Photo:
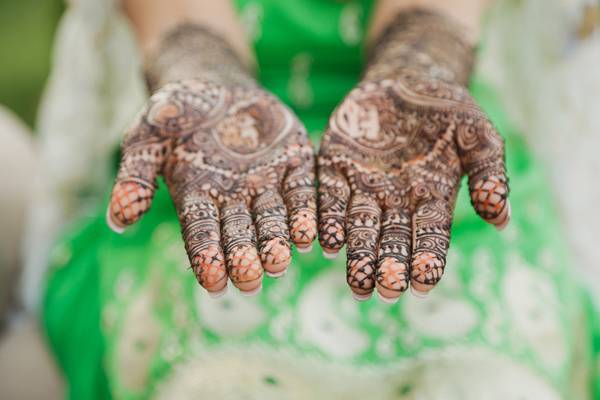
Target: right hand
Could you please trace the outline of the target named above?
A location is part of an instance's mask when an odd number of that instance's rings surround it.
[[[393,302],[409,287],[418,295],[425,295],[438,283],[444,272],[456,197],[463,175],[468,175],[472,206],[484,220],[500,229],[506,226],[510,219],[509,189],[504,160],[504,142],[488,119],[463,86],[431,78],[424,74],[404,73],[395,78],[358,84],[333,114],[319,150],[320,242],[326,255],[335,255],[346,242],[347,246],[347,281],[357,301],[368,299],[376,287],[382,301]]]
[[[262,285],[263,268],[269,276],[281,276],[285,271],[291,259],[290,238],[300,250],[309,251],[316,234],[316,199],[314,187],[314,154],[304,128],[292,112],[272,95],[256,87],[228,87],[201,80],[191,79],[167,84],[153,95],[125,137],[122,147],[122,158],[107,215],[108,224],[117,232],[136,222],[149,208],[156,188],[156,176],[163,175],[178,213],[186,249],[193,270],[200,284],[215,297],[227,288],[227,277],[245,294],[257,293]]]

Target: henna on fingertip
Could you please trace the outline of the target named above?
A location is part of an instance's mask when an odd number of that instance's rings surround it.
[[[319,151],[319,237],[324,250],[336,252],[346,241],[348,248],[348,282],[358,296],[366,297],[376,287],[381,299],[392,302],[408,288],[421,296],[437,285],[444,272],[453,211],[462,176],[468,175],[472,204],[482,218],[500,228],[506,226],[510,217],[510,207],[504,159],[504,142],[466,88],[474,61],[474,48],[457,22],[444,15],[420,8],[408,8],[398,14],[372,46],[366,71],[361,81],[346,97],[332,114]],[[362,198],[362,203],[383,210],[380,237],[378,229],[366,229],[366,221],[373,220],[374,214],[367,218],[346,205],[349,198]],[[379,248],[376,259],[372,249]]]

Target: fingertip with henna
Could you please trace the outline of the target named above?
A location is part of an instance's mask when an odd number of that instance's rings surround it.
[[[420,290],[411,285],[410,288],[411,293],[416,297],[419,298],[424,299],[428,297],[429,295],[429,290]]]
[[[226,284],[224,287],[219,290],[211,291],[212,290],[207,290],[209,296],[214,299],[217,299],[224,296],[227,292],[228,291],[228,287]]]
[[[313,246],[314,245],[310,244],[306,246],[302,246],[296,245],[296,247],[298,252],[304,254],[312,252]]]
[[[272,238],[261,248],[260,256],[262,265],[267,275],[271,277],[275,277],[282,276],[287,269],[291,261],[291,250],[288,242],[281,238]]]
[[[399,299],[403,292],[404,291],[395,290],[387,288],[383,286],[378,282],[376,282],[376,286],[377,294],[380,299],[381,300],[386,303],[391,304],[395,303]]]
[[[114,232],[118,234],[122,234],[124,232],[125,228],[124,226],[121,226],[116,223],[113,219],[111,210],[111,206],[110,204],[107,208],[106,215],[106,222],[109,228]]]
[[[400,294],[396,292],[393,293],[392,296],[386,296],[389,294],[385,288],[380,288],[382,287],[377,286],[377,295],[379,299],[383,302],[387,304],[393,304],[397,303],[398,299],[400,298]]]
[[[355,300],[359,302],[363,302],[369,300],[372,296],[372,292],[364,293],[365,294],[360,294],[354,291],[352,291],[352,295]]]
[[[262,291],[262,286],[263,288],[262,281],[261,281],[259,285],[256,288],[248,290],[243,290],[240,286],[236,286],[240,289],[240,293],[244,296],[247,297],[251,297],[255,296],[260,292]]]
[[[499,216],[499,220],[495,224],[495,226],[498,231],[502,231],[503,230],[507,227],[510,222],[512,211],[510,202],[507,198],[507,202],[505,207],[505,211]]]

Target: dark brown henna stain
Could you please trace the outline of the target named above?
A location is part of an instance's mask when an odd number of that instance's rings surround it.
[[[409,286],[409,276],[410,258],[412,251],[412,228],[410,216],[408,212],[402,210],[386,209],[383,214],[381,228],[381,235],[379,245],[378,264],[376,276],[376,286],[381,299],[388,302],[393,301],[399,297]]]
[[[261,289],[263,270],[257,250],[256,245],[256,234],[254,225],[252,223],[252,218],[244,202],[238,202],[225,205],[221,210],[221,219],[222,241],[224,249],[227,268],[228,272],[233,284],[243,292],[252,293]]]
[[[218,210],[212,199],[190,195],[182,199],[182,203],[177,205],[182,234],[186,249],[191,261],[193,270],[199,283],[212,294],[219,294],[227,287],[227,273],[220,241],[220,227]]]
[[[281,276],[285,271],[291,260],[291,252],[289,242],[289,233],[285,206],[279,193],[272,191],[267,191],[260,195],[254,202],[254,214],[257,233],[259,254],[265,271],[271,276]]]
[[[316,194],[314,186],[314,159],[312,148],[309,146],[303,148],[304,156],[302,159],[291,160],[294,165],[289,171],[284,181],[283,188],[289,216],[289,222],[291,239],[296,245],[300,252],[307,252],[311,250],[313,242],[317,235],[316,200]]]
[[[245,67],[234,51],[222,37],[202,26],[191,23],[184,23],[167,32],[163,38],[156,52],[145,60],[145,70],[146,80],[149,87],[153,92],[167,83],[195,78],[230,86],[257,86]]]
[[[411,274],[411,287],[419,293],[426,293],[434,287],[443,275],[447,250],[449,246],[452,212],[447,201],[440,200],[431,200],[418,207],[413,217],[413,250]]]
[[[369,58],[369,64],[365,78],[370,81],[393,78],[399,70],[410,71],[438,80],[462,85],[466,85],[471,74],[475,57],[473,47],[467,44],[464,39],[466,35],[463,27],[446,17],[431,10],[416,8],[399,13],[379,37],[370,51]]]
[[[336,172],[332,169],[333,163],[329,158],[325,157],[319,159],[319,239],[325,256],[329,258],[334,258],[345,243],[345,223],[346,209],[350,194],[350,189],[345,178],[341,174]]]
[[[376,286],[381,299],[393,301],[410,286],[416,291],[427,292],[437,283],[443,274],[450,235],[450,226],[457,192],[463,175],[468,175],[473,206],[482,218],[498,227],[506,226],[510,216],[507,179],[505,174],[503,141],[486,117],[470,96],[465,86],[472,66],[473,49],[463,41],[460,29],[441,15],[421,10],[413,10],[400,14],[375,44],[364,79],[337,108],[331,118],[318,155],[319,181],[319,219],[320,241],[325,251],[338,251],[346,241],[348,248],[348,282],[356,295],[363,298]],[[361,200],[363,204],[371,204],[359,213],[347,205],[349,198]],[[381,228],[373,222],[378,219],[377,209],[383,210]],[[372,228],[365,229],[366,222],[371,220]]]
[[[365,300],[370,297],[375,286],[375,274],[377,258],[377,244],[379,236],[381,212],[377,203],[369,196],[357,193],[353,197],[348,210],[347,219],[348,230],[347,237],[348,248],[347,249],[347,281],[353,291],[354,297],[358,300]]]
[[[225,271],[238,289],[249,294],[258,291],[262,284],[263,269],[276,276],[284,272],[290,260],[290,228],[294,243],[308,247],[316,235],[316,194],[313,186],[314,174],[314,156],[304,128],[291,111],[276,98],[258,87],[251,78],[232,79],[233,74],[243,71],[230,51],[217,48],[222,42],[186,25],[184,38],[167,46],[162,58],[149,65],[161,80],[186,78],[191,65],[198,67],[193,75],[210,79],[184,79],[167,83],[154,93],[132,129],[128,133],[123,144],[123,157],[108,213],[109,224],[118,229],[134,222],[149,208],[159,174],[164,177],[179,214],[183,236],[192,267],[201,285],[214,294],[219,294],[226,286]],[[189,47],[210,46],[208,53],[220,59],[184,60],[170,65],[173,54],[184,54],[190,58]],[[230,71],[213,80],[214,69],[203,75],[203,68],[228,64]],[[182,46],[186,49],[174,49],[168,46]]]

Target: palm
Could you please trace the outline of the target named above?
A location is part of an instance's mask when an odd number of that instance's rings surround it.
[[[355,88],[333,114],[319,153],[320,240],[325,252],[336,253],[346,242],[348,246],[347,280],[358,299],[368,298],[375,287],[384,299],[395,299],[410,285],[419,292],[428,292],[441,278],[444,268],[456,195],[462,175],[468,172],[474,208],[483,218],[501,227],[508,221],[507,188],[504,173],[503,142],[463,87],[435,80],[406,75],[402,79],[365,83]]]
[[[120,228],[135,222],[149,207],[154,190],[156,174],[163,174],[178,212],[187,252],[199,282],[211,292],[218,293],[226,287],[227,275],[242,291],[251,292],[260,289],[263,267],[269,274],[277,276],[284,272],[290,260],[289,238],[300,248],[308,248],[316,235],[315,196],[313,186],[313,154],[304,129],[293,114],[274,97],[257,88],[229,88],[197,80],[190,80],[167,85],[152,96],[146,108],[128,134],[123,145],[123,157],[109,212],[109,221]]]

